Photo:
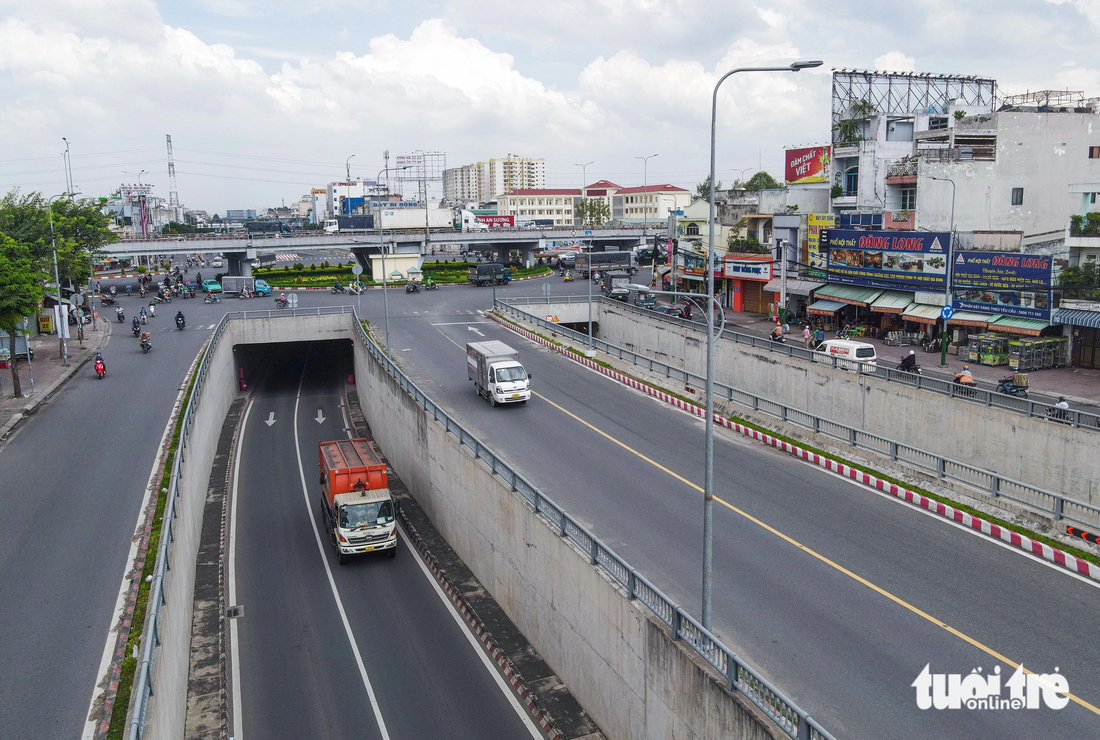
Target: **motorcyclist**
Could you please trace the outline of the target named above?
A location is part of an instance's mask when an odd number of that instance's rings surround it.
[[[964,364],[963,369],[955,375],[954,380],[956,383],[969,386],[974,386],[976,383],[971,372],[968,364]]]
[[[432,288],[435,284],[431,277],[427,276],[424,281],[425,287]]]
[[[132,321],[132,327],[135,332],[139,332],[141,323],[139,317],[135,316]]]
[[[287,301],[287,297],[286,299],[285,293],[281,293],[278,299],[280,303],[286,303]]]
[[[151,317],[155,317],[155,301],[151,301],[148,308],[149,310],[149,316]]]
[[[338,279],[335,281],[334,288],[337,290],[339,290],[343,287]]]
[[[185,319],[181,309],[176,315],[175,320],[177,326],[181,326],[185,325]]]
[[[139,313],[139,317],[142,324],[146,323],[148,319],[148,313],[146,307],[142,306]]]
[[[916,366],[916,358],[914,350],[910,350],[908,355],[903,358],[898,368],[903,371],[912,371]]]
[[[777,323],[773,329],[771,333],[771,339],[774,341],[782,341],[783,337],[783,329],[781,324]]]
[[[1060,396],[1057,403],[1054,406],[1059,409],[1064,410],[1068,410],[1070,407],[1065,397],[1064,396]]]
[[[116,306],[116,314],[117,318],[120,323],[124,320],[124,309],[120,306]]]

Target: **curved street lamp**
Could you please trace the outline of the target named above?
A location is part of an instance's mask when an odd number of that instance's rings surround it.
[[[711,316],[707,322],[706,380],[705,388],[706,404],[705,439],[704,502],[704,538],[702,600],[702,624],[706,629],[711,630],[712,583],[713,579],[713,523],[712,519],[713,501],[713,426],[714,320]],[[708,312],[713,311],[714,291],[715,153],[717,96],[719,89],[725,80],[735,74],[743,72],[797,72],[803,69],[822,66],[823,61],[799,61],[783,67],[760,67],[738,68],[725,73],[715,85],[712,97],[710,144],[710,188],[708,226],[707,270]]]

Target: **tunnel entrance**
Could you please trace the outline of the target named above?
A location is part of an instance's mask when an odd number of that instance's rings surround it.
[[[234,346],[235,371],[239,383],[243,382],[242,389],[262,392],[269,395],[296,394],[301,383],[304,390],[325,386],[343,385],[354,372],[353,342],[348,339],[265,343],[261,344],[238,344]]]

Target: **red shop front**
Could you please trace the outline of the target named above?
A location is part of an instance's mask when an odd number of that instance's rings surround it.
[[[764,290],[765,284],[771,280],[773,264],[771,256],[739,256],[725,258],[723,266],[723,275],[726,280],[730,298],[728,303],[734,310],[762,314],[769,314],[769,305],[775,300],[773,294]]]

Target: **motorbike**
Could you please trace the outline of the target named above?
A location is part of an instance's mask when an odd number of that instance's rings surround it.
[[[1028,398],[1028,386],[1026,383],[1022,385],[1018,384],[1017,374],[1003,377],[996,386],[996,392],[1019,396],[1024,399]]]
[[[149,316],[151,317],[155,317],[156,310],[155,306],[155,302],[151,301],[149,305]]]
[[[209,304],[220,303],[220,298],[213,294],[207,294],[204,298],[204,303]]]
[[[118,322],[122,324],[125,320],[125,317],[123,309],[122,310],[121,306],[116,309],[116,317]]]
[[[439,284],[433,281],[425,284],[424,286],[424,290],[439,290]]]
[[[143,300],[147,292],[145,287],[146,286],[142,285],[139,290],[139,292],[140,296]]]
[[[239,299],[248,299],[253,297],[256,295],[252,292],[246,288],[239,291],[238,296]]]
[[[779,343],[785,343],[785,338],[782,334],[778,335],[774,334],[769,334],[769,339],[774,342]]]
[[[574,278],[570,272],[566,272],[565,276],[564,274],[563,282],[571,282],[575,279]]]
[[[140,346],[143,352],[147,354],[151,349],[151,338],[149,334],[145,332],[143,332],[140,338]]]
[[[922,375],[921,365],[914,365],[910,367],[905,367],[903,363],[900,361],[896,369],[902,372],[907,372]]]
[[[171,297],[166,293],[162,294],[155,295],[154,300],[158,303],[171,303]]]
[[[97,375],[99,379],[102,379],[105,375],[106,372],[105,363],[100,357],[95,360],[94,368]]]
[[[110,306],[114,306],[118,305],[117,300],[114,298],[106,294],[100,296],[102,305]]]
[[[353,295],[358,295],[364,292],[365,288],[359,283],[353,283],[348,288],[349,292]]]
[[[346,290],[345,287],[339,284],[335,284],[329,291],[333,294],[346,294]]]
[[[181,316],[177,316],[175,320],[176,325],[178,330],[184,330],[185,326],[185,319]]]
[[[141,324],[146,324],[148,321],[148,316],[147,312],[143,311],[142,312],[139,316]]]
[[[129,283],[125,286],[125,290],[128,297],[132,296],[132,287]]]
[[[289,302],[287,299],[279,298],[275,298],[275,303],[279,309],[284,309],[289,306]]]
[[[1052,421],[1056,421],[1064,423],[1069,423],[1072,419],[1072,409],[1066,408],[1061,408],[1057,406],[1052,406],[1046,410],[1046,418]]]
[[[137,337],[141,334],[140,322],[137,318],[132,325],[132,331],[134,336]]]
[[[414,281],[410,281],[406,283],[405,290],[406,293],[420,293],[421,288],[419,283]]]

